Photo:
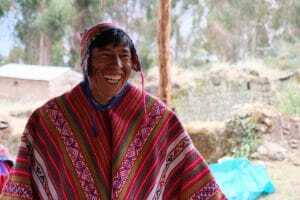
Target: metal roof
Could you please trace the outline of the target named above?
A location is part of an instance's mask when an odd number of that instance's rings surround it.
[[[73,70],[69,67],[51,66],[35,65],[15,64],[9,64],[1,66],[0,69],[0,78],[3,77],[15,78],[19,79],[34,80],[40,80],[49,81],[54,79],[58,77],[68,71],[69,71]]]

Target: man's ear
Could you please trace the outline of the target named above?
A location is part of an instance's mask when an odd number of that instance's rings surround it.
[[[132,60],[133,71],[134,69],[136,72],[140,72],[141,70],[141,66],[138,56],[135,54],[134,53]]]

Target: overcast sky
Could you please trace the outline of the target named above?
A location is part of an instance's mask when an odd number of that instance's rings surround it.
[[[7,15],[7,16],[0,19],[0,54],[3,56],[7,56],[11,48],[13,47],[14,39],[13,30],[14,32],[14,26],[16,22],[16,19],[15,19],[13,14],[11,13]]]

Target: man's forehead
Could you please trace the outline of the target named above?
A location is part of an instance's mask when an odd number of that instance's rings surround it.
[[[93,48],[93,51],[113,51],[111,50],[116,51],[130,51],[129,45],[127,44],[120,43],[116,44],[109,44],[102,47],[97,47]]]

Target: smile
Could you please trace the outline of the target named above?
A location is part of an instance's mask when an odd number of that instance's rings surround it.
[[[121,75],[104,75],[104,79],[109,83],[112,84],[117,84],[121,79]]]

